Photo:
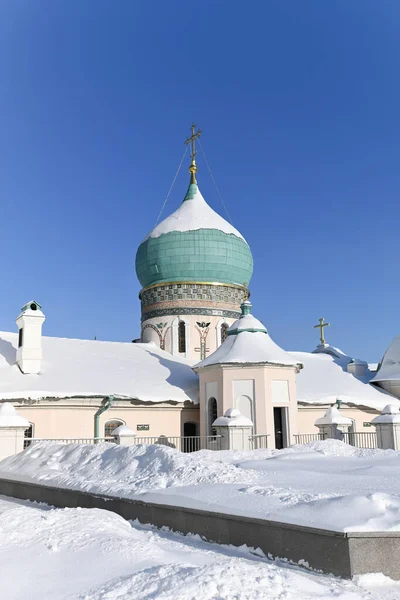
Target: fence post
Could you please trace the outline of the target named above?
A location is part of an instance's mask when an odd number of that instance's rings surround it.
[[[315,426],[319,429],[320,433],[325,435],[325,438],[343,440],[344,436],[343,434],[348,433],[349,429],[352,424],[352,420],[341,415],[341,414],[336,406],[331,406],[326,412],[324,416],[315,421]]]
[[[135,440],[136,436],[135,432],[132,429],[125,425],[121,425],[113,430],[111,435],[114,437],[116,444],[124,446],[131,446],[135,444]]]
[[[371,422],[376,428],[378,449],[387,449],[400,450],[400,411],[398,406],[388,404],[382,411],[380,415],[374,418]]]
[[[24,432],[30,425],[29,421],[19,415],[16,411],[15,407],[9,402],[4,402],[0,408],[0,460],[23,451],[24,447]]]
[[[221,435],[221,450],[250,450],[250,445],[249,436],[251,435],[253,424],[251,420],[243,416],[238,409],[230,408],[225,412],[224,416],[217,418],[212,425],[215,428],[217,435]]]

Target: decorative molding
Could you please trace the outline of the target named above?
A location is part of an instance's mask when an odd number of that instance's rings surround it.
[[[191,315],[214,316],[219,316],[234,319],[238,319],[241,315],[241,311],[235,311],[219,309],[199,308],[187,308],[178,307],[174,308],[153,310],[142,314],[141,323],[153,318],[159,318],[168,316]]]

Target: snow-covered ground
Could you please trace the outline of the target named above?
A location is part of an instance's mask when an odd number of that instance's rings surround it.
[[[333,440],[288,448],[282,451],[262,450],[247,452],[221,452],[203,451],[185,455],[172,448],[156,445],[151,446],[121,447],[113,444],[85,445],[65,445],[46,442],[36,443],[23,453],[0,462],[0,477],[21,479],[154,502],[185,506],[268,519],[342,531],[400,531],[400,480],[397,476],[400,468],[400,453],[389,450],[360,450]]]
[[[111,512],[94,509],[51,509],[45,506],[7,499],[3,497],[0,501],[0,554],[1,598],[16,600],[269,600],[396,600],[400,597],[400,583],[392,581],[381,575],[366,575],[350,581],[306,571],[285,563],[270,561],[259,551],[245,547],[238,548],[206,543],[197,536],[184,536],[130,523]]]

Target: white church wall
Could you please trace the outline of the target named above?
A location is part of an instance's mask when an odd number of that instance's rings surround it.
[[[250,419],[254,423],[256,419],[254,401],[254,379],[245,379],[241,380],[233,380],[233,390],[234,408],[236,408],[240,411],[242,415]]]
[[[221,318],[221,316],[197,315],[186,315],[182,315],[159,317],[148,319],[142,323],[142,342],[154,341],[158,345],[163,344],[165,350],[175,356],[180,356],[198,362],[201,360],[201,333],[203,333],[205,340],[206,355],[208,356],[217,349],[221,342],[221,325],[225,323],[230,326],[236,319]],[[179,353],[178,337],[178,329],[179,321],[185,322],[186,348],[186,353]],[[198,323],[203,324],[209,323],[208,327],[199,327]]]

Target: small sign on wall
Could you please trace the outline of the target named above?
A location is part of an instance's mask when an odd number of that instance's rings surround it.
[[[363,426],[366,427],[371,427],[372,425],[372,423],[368,422],[363,422]]]
[[[149,431],[149,424],[137,424],[137,431]]]

